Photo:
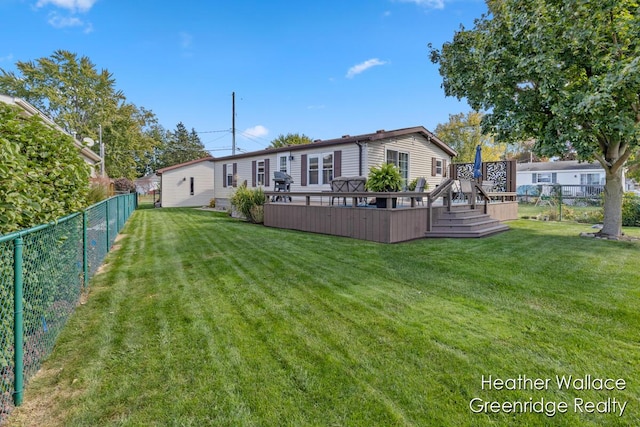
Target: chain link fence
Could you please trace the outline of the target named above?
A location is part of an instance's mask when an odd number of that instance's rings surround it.
[[[517,187],[517,197],[519,204],[519,213],[521,218],[555,221],[567,220],[593,224],[603,223],[603,207],[605,194],[603,185],[571,185],[549,184],[538,184],[536,185],[524,185]],[[622,217],[622,226],[640,226],[640,195],[632,191],[628,191],[623,194]]]
[[[21,405],[24,386],[40,367],[42,362],[51,352],[59,334],[78,303],[82,293],[88,290],[89,281],[102,263],[119,232],[135,209],[137,202],[135,193],[110,198],[90,207],[83,212],[70,215],[51,223],[16,232],[0,237],[0,359],[1,369],[0,392],[0,424],[15,406]]]

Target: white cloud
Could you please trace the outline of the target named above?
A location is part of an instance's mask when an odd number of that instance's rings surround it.
[[[60,8],[67,9],[74,13],[77,11],[82,12],[86,12],[90,10],[96,2],[98,0],[38,0],[35,7],[43,7],[49,4]]]
[[[445,0],[394,0],[396,1],[406,3],[413,3],[419,6],[426,7],[424,8],[439,9],[443,9],[444,7]]]
[[[259,125],[249,128],[242,132],[242,135],[249,138],[259,138],[268,135],[269,131],[267,128],[261,125]]]
[[[3,57],[0,57],[0,62],[8,62],[13,60],[13,54],[9,54]]]
[[[346,75],[347,78],[352,78],[357,75],[363,72],[372,67],[377,66],[383,65],[387,63],[386,61],[382,61],[377,58],[373,58],[361,63],[354,66],[349,69]]]
[[[49,14],[49,21],[48,19],[49,24],[56,28],[76,27],[80,26],[84,26],[84,22],[76,17],[67,17],[61,16],[55,13]]]

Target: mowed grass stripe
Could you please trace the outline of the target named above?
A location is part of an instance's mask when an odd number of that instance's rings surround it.
[[[480,375],[550,377],[556,374],[595,375],[626,378],[630,387],[614,395],[638,407],[638,350],[636,335],[638,324],[638,275],[633,255],[638,253],[637,243],[607,242],[575,238],[577,226],[515,221],[510,232],[480,240],[426,240],[391,246],[245,224],[218,213],[188,209],[138,210],[125,228],[122,248],[109,255],[107,272],[95,277],[90,301],[76,312],[45,369],[56,374],[43,375],[31,383],[25,400],[46,402],[50,409],[34,425],[292,425],[546,425],[550,419],[541,414],[472,414],[467,406],[471,397],[499,400],[529,399],[530,391],[480,391]],[[639,420],[637,410],[621,418],[563,413],[561,422],[566,425],[630,425]],[[548,400],[599,399],[603,393],[549,390],[534,395]],[[615,262],[602,256],[610,253]]]

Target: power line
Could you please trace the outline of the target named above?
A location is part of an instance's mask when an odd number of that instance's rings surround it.
[[[220,130],[202,131],[197,131],[196,133],[200,134],[213,133],[231,132],[231,131],[230,127],[229,129]]]

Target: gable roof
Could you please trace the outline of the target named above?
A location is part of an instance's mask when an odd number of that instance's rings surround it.
[[[209,161],[213,161],[214,157],[210,156],[209,157],[197,159],[179,164],[173,165],[168,167],[162,168],[156,171],[156,175],[162,175],[162,173],[173,170],[199,163]]]
[[[583,170],[592,170],[603,169],[601,165],[597,162],[591,163],[574,160],[568,161],[541,162],[525,163],[521,163],[517,164],[517,172],[527,172],[550,171],[560,171]]]
[[[216,161],[224,161],[264,155],[268,155],[280,152],[287,152],[300,151],[322,147],[371,142],[386,139],[400,137],[413,134],[420,134],[451,156],[456,156],[458,153],[442,141],[434,134],[422,126],[417,126],[389,131],[381,130],[371,133],[353,136],[345,135],[339,138],[327,140],[318,140],[308,144],[292,145],[275,148],[271,148],[223,157],[216,157]]]

